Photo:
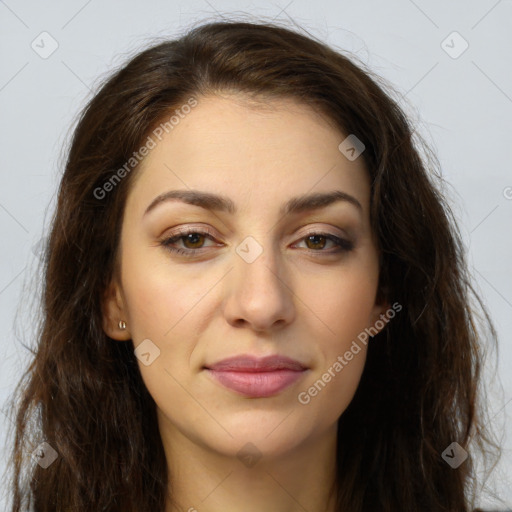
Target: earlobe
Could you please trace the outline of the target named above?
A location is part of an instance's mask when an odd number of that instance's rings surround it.
[[[120,287],[114,279],[105,291],[102,303],[102,312],[103,316],[102,321],[103,330],[110,338],[121,341],[129,340],[131,337],[125,320],[127,315],[121,293]]]

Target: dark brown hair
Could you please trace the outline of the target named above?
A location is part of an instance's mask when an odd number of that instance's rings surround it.
[[[12,512],[164,511],[168,489],[166,462],[156,420],[155,403],[143,384],[131,343],[114,342],[102,330],[101,298],[116,269],[116,256],[125,200],[137,168],[127,174],[101,199],[96,193],[132,156],[155,127],[190,99],[226,91],[243,93],[257,100],[290,98],[312,106],[344,134],[355,134],[366,146],[363,156],[371,180],[371,223],[378,242],[381,263],[379,293],[391,303],[398,301],[404,309],[369,345],[367,361],[357,393],[339,421],[337,510],[397,512],[468,511],[473,507],[476,484],[474,466],[476,454],[494,446],[483,428],[485,411],[480,401],[481,341],[477,320],[489,328],[490,337],[495,340],[495,329],[471,282],[457,223],[441,191],[442,178],[436,168],[436,160],[424,147],[399,105],[365,66],[309,36],[273,23],[215,22],[198,26],[176,40],[159,43],[137,55],[108,79],[82,112],[72,139],[45,254],[41,325],[33,360],[19,384],[12,458]],[[44,440],[59,454],[46,470],[31,460],[30,452]],[[454,441],[468,450],[469,458],[455,470],[443,460],[441,453]]]

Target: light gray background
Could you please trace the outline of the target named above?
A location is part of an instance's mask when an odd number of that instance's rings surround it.
[[[295,22],[328,43],[354,53],[403,94],[402,103],[439,156],[454,211],[459,219],[476,283],[492,315],[500,336],[499,373],[503,386],[489,396],[492,421],[503,435],[503,458],[489,484],[510,508],[512,501],[512,436],[507,418],[512,411],[512,389],[510,332],[512,328],[512,241],[512,140],[512,0],[455,1],[397,0],[390,2],[371,1],[283,0],[259,2],[216,0],[125,2],[83,0],[38,2],[0,1],[0,106],[1,118],[0,215],[1,242],[0,263],[0,398],[3,413],[5,402],[26,363],[28,353],[20,342],[30,343],[31,316],[18,313],[18,332],[14,328],[15,313],[34,296],[31,285],[37,262],[34,248],[44,233],[62,167],[62,149],[69,136],[73,120],[100,79],[153,38],[179,35],[194,22],[248,14]],[[4,441],[10,419],[0,413],[0,429]],[[59,44],[55,52],[46,58],[40,56],[51,49],[51,44]],[[465,41],[470,45],[459,57]],[[0,466],[4,471],[5,447]],[[502,502],[494,508],[506,508]]]

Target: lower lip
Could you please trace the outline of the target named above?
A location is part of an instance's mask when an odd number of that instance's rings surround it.
[[[224,386],[242,395],[253,398],[263,398],[272,396],[282,391],[293,384],[302,377],[305,371],[281,370],[261,372],[220,371],[207,369],[208,373]]]

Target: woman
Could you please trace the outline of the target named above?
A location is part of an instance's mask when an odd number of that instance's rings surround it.
[[[480,341],[470,300],[472,288],[456,223],[437,186],[435,171],[429,174],[404,113],[368,72],[318,41],[277,25],[221,22],[199,26],[178,40],[161,43],[139,54],[105,83],[84,111],[74,133],[46,253],[43,321],[36,355],[21,384],[12,464],[14,468],[13,512],[33,506],[35,511],[219,511],[469,511],[475,506],[474,457],[487,443],[479,401]],[[37,410],[37,430],[29,442],[29,422]],[[493,338],[496,332],[483,308]]]

